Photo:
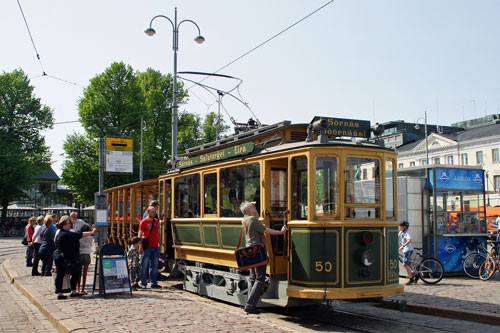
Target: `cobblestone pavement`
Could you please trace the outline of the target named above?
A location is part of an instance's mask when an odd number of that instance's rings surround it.
[[[406,300],[409,306],[413,305],[430,308],[430,313],[437,309],[443,312],[449,311],[452,314],[462,313],[468,316],[473,316],[477,318],[481,316],[489,316],[493,320],[498,319],[497,323],[500,325],[500,274],[498,271],[489,281],[483,281],[466,277],[445,277],[442,281],[435,285],[428,285],[420,281],[416,284],[405,286],[405,293],[397,296],[386,297],[383,299],[388,301],[401,300]],[[408,279],[401,279],[399,283],[405,283]]]
[[[211,301],[170,288],[165,288],[161,290],[148,290],[134,292],[132,298],[128,293],[111,295],[106,298],[91,295],[93,278],[93,272],[89,272],[87,283],[87,291],[89,295],[75,299],[57,300],[51,277],[29,276],[27,268],[22,266],[23,258],[19,255],[5,259],[6,270],[15,278],[18,287],[32,296],[33,302],[43,305],[44,309],[59,323],[59,328],[68,331],[105,332],[128,331],[142,331],[161,332],[170,331],[183,332],[192,331],[215,332],[289,332],[296,331],[296,327],[287,327],[269,320],[253,315],[246,315],[241,308]]]
[[[45,317],[35,305],[14,286],[10,282],[4,270],[0,269],[0,298],[1,302],[0,307],[0,332],[58,332],[54,325]]]

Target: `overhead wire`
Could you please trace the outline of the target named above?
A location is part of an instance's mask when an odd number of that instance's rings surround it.
[[[212,73],[217,73],[233,64],[254,51],[268,43],[279,36],[292,28],[308,18],[324,8],[336,0],[331,0],[326,3],[310,13],[302,18],[291,25],[272,36],[256,46],[228,63]],[[209,75],[196,83],[200,83],[204,81],[210,77]],[[195,85],[189,87],[188,90],[195,86]]]
[[[43,77],[47,77],[51,78],[70,84],[77,86],[84,87],[74,82],[69,81],[61,78],[50,75],[47,74],[42,63],[40,55],[36,46],[30,29],[25,15],[19,0],[17,0],[18,5],[22,16],[29,35],[32,44],[36,54],[37,59],[40,65],[42,72],[42,74],[31,78],[29,79],[33,79]]]

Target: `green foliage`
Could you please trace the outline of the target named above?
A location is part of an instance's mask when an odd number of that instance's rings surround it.
[[[98,138],[106,136],[128,136],[134,138],[134,175],[105,175],[104,187],[108,188],[140,180],[139,179],[141,116],[145,123],[143,134],[143,153],[144,179],[154,178],[168,170],[167,162],[171,157],[171,110],[173,98],[173,75],[164,75],[158,71],[149,68],[144,72],[135,72],[132,67],[121,62],[114,63],[103,72],[92,79],[79,103],[79,115],[86,134],[82,135],[73,134],[67,137],[64,146],[66,158],[63,168],[62,178],[64,183],[72,187],[78,200],[92,203],[94,192],[98,191]],[[184,111],[179,113],[178,128],[178,154],[184,153],[187,148],[207,142],[211,135],[205,135],[206,131],[213,131],[213,115],[209,114],[212,120],[202,120],[200,116]],[[181,82],[178,82],[178,104],[182,105],[189,97]]]
[[[6,206],[13,200],[23,196],[25,191],[33,184],[33,177],[49,166],[50,159],[50,152],[40,131],[52,127],[53,121],[52,109],[41,104],[40,100],[33,95],[33,87],[29,84],[29,80],[22,70],[16,70],[12,72],[0,74],[0,198],[0,202],[5,208],[2,212],[2,222],[5,222]]]
[[[215,112],[209,112],[206,116],[202,126],[203,134],[203,142],[206,143],[214,141],[217,139],[217,133],[219,134],[219,138],[225,133],[226,133],[229,128],[229,126],[225,124],[224,120],[221,116],[220,120],[218,116]]]

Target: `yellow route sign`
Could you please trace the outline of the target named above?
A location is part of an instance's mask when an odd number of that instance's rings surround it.
[[[107,137],[106,138],[106,150],[109,151],[127,151],[132,152],[133,150],[133,140],[134,139],[130,138]]]

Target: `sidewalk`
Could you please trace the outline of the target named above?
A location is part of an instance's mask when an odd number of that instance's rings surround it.
[[[88,274],[86,291],[90,294],[79,298],[69,298],[65,300],[57,300],[54,291],[53,281],[52,277],[31,276],[30,271],[25,265],[23,255],[18,255],[5,260],[1,269],[5,270],[9,278],[16,286],[25,295],[63,332],[112,332],[129,331],[140,332],[144,331],[157,332],[173,331],[180,332],[195,331],[212,332],[293,332],[293,328],[287,328],[280,324],[261,319],[257,316],[248,315],[240,308],[220,302],[215,302],[171,288],[156,290],[149,289],[133,292],[133,298],[127,293],[110,295],[106,298],[91,295],[93,279],[93,270]]]
[[[494,276],[488,281],[483,281],[466,277],[446,277],[436,285],[428,285],[421,281],[416,284],[405,286],[405,294],[388,297],[384,297],[384,306],[390,306],[390,302],[405,300],[407,302],[406,311],[428,314],[458,319],[462,319],[480,322],[489,324],[500,325],[500,273],[496,272]],[[405,284],[408,279],[400,279],[400,283]]]
[[[133,292],[133,297],[126,293],[113,295],[106,298],[90,295],[93,278],[93,271],[89,272],[87,280],[87,291],[89,295],[77,299],[57,300],[54,290],[52,277],[29,276],[30,270],[24,266],[24,258],[19,254],[6,260],[2,265],[9,278],[62,332],[87,332],[102,331],[106,332],[147,330],[152,331],[190,331],[215,332],[219,331],[230,332],[287,332],[296,331],[296,326],[285,327],[283,321],[274,322],[268,318],[262,319],[258,316],[247,316],[241,308],[221,302],[216,302],[171,288]],[[405,294],[384,298],[383,305],[389,306],[396,301],[407,301],[406,311],[476,321],[491,324],[500,325],[500,274],[496,273],[490,281],[482,281],[465,278],[446,278],[436,285],[427,285],[420,281],[415,285],[405,286]]]

